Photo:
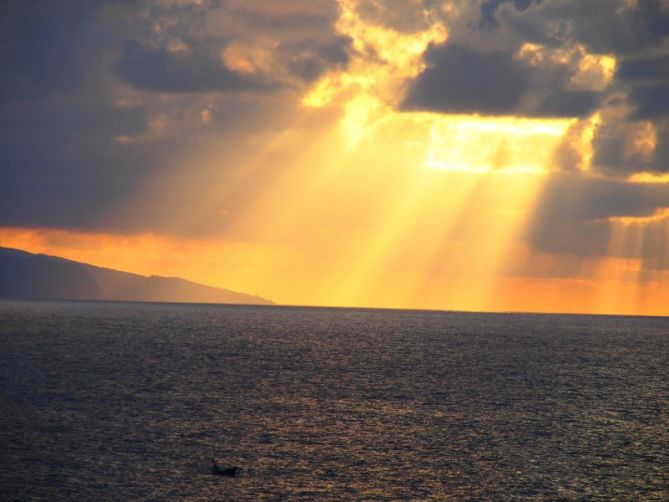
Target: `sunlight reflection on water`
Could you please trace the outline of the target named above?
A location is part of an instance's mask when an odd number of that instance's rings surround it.
[[[195,499],[199,500],[544,498],[549,499],[667,499],[669,495],[669,319],[259,307],[59,302],[0,302],[0,443],[0,499]],[[211,456],[241,467],[241,476],[228,480],[208,474]]]

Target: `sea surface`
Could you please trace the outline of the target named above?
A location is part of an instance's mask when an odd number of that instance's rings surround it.
[[[89,302],[0,302],[0,500],[21,500],[669,500],[669,318],[428,312],[406,311]],[[238,478],[223,478],[210,474],[210,458],[242,468]]]

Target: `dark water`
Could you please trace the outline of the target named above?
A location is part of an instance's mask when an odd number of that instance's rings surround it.
[[[355,500],[426,499],[669,500],[669,319],[485,314],[107,303],[4,303],[0,304],[0,499],[19,500]],[[229,480],[208,474],[210,457],[241,466],[241,477]]]

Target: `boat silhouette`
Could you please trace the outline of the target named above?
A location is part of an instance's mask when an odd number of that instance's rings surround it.
[[[222,476],[231,477],[235,477],[238,470],[238,466],[225,466],[218,463],[216,459],[212,459],[212,466],[211,470],[212,474]]]

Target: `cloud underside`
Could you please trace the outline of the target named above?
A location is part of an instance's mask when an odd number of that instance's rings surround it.
[[[595,92],[579,90],[559,89],[559,82],[552,81],[540,83],[533,82],[532,67],[515,60],[512,54],[501,52],[480,53],[454,43],[450,43],[443,46],[431,48],[426,55],[427,69],[417,78],[402,106],[406,110],[426,110],[444,113],[476,113],[486,115],[516,115],[528,117],[586,117],[595,109],[597,96]]]

